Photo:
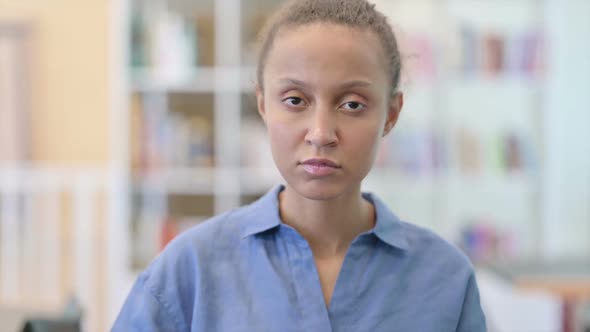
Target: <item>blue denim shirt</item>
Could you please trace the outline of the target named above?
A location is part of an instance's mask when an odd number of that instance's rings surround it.
[[[352,243],[346,255],[332,295],[330,306],[326,307],[315,263],[308,243],[294,228],[282,223],[279,215],[278,194],[285,187],[277,186],[260,199],[252,204],[215,217],[179,235],[137,279],[113,327],[112,331],[191,331],[195,332],[234,331],[326,332],[331,331],[474,332],[487,331],[472,265],[461,252],[430,231],[401,221],[374,194],[362,194],[376,208],[376,226],[370,231],[359,235]]]

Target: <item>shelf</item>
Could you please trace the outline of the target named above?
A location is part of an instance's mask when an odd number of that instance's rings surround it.
[[[256,77],[254,67],[194,67],[194,68],[179,70],[173,70],[146,68],[139,68],[131,69],[132,89],[135,92],[141,92],[162,93],[171,92],[194,93],[213,93],[221,91],[230,92],[253,92],[255,87]]]
[[[215,180],[216,176],[239,176],[240,182],[240,193],[247,195],[264,193],[276,185],[284,182],[276,168],[238,168],[230,169],[208,168],[170,168],[137,175],[136,182],[140,190],[148,192],[153,191],[171,194],[200,195],[212,195],[221,191],[215,189]]]
[[[169,168],[164,170],[152,171],[136,176],[139,189],[146,192],[154,191],[158,192],[167,193],[194,195],[205,195],[214,193],[214,183],[216,168]]]
[[[520,174],[488,175],[434,174],[426,175],[412,175],[393,170],[383,169],[373,169],[366,178],[364,183],[371,188],[382,188],[388,191],[406,191],[409,193],[418,193],[422,192],[426,193],[445,192],[455,195],[462,192],[472,193],[472,192],[493,194],[518,193],[523,193],[527,195],[535,194],[538,191],[537,184],[533,175]]]
[[[214,14],[215,4],[213,0],[201,0],[197,1],[189,0],[166,0],[166,5],[173,11],[186,14],[191,13],[200,13],[200,14],[204,13],[211,16]]]
[[[485,92],[489,95],[491,90],[491,92],[499,90],[502,91],[509,91],[529,93],[542,89],[542,82],[540,78],[532,76],[527,76],[520,74],[503,73],[497,74],[488,74],[480,73],[472,75],[454,75],[445,82],[448,86],[454,89],[465,89]]]
[[[469,196],[473,195],[482,196],[491,196],[516,195],[520,197],[530,197],[538,193],[540,189],[533,176],[519,175],[488,175],[486,176],[451,176],[445,181],[447,186],[446,190],[457,196]]]
[[[415,193],[420,192],[426,192],[433,191],[441,180],[441,176],[429,175],[417,175],[405,174],[396,170],[384,168],[375,168],[368,174],[363,183],[363,187],[379,189],[380,187],[388,191],[406,191]]]
[[[185,92],[214,92],[214,76],[215,78],[214,68],[193,68],[180,74],[176,74],[171,71],[146,68],[144,69],[132,69],[131,78],[132,76],[132,89],[137,92],[162,92],[166,91]]]
[[[284,180],[276,168],[272,167],[273,168],[243,168],[239,170],[240,178],[240,186],[242,194],[249,195],[264,193],[277,184],[284,183]]]

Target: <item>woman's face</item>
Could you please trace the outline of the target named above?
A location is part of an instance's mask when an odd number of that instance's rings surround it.
[[[268,55],[263,77],[264,91],[257,90],[258,109],[267,127],[274,160],[279,170],[291,188],[304,197],[315,200],[336,198],[347,193],[357,193],[360,189],[360,183],[372,167],[381,138],[392,128],[396,121],[403,102],[401,94],[391,99],[387,62],[381,44],[374,33],[332,24],[314,24],[306,26],[286,29],[279,32]]]

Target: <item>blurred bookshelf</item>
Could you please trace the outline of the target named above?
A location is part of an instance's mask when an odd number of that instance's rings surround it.
[[[380,193],[401,218],[430,228],[463,248],[475,262],[536,256],[539,251],[542,154],[543,150],[542,105],[544,68],[543,3],[539,1],[457,1],[376,1],[377,7],[390,16],[399,41],[405,68],[400,89],[405,92],[405,105],[396,128],[383,145],[376,165],[382,172],[373,172],[366,181],[366,188]]]
[[[542,1],[476,1],[401,0],[397,1],[372,1],[390,18],[398,37],[405,66],[401,89],[405,94],[405,105],[396,128],[383,142],[373,170],[364,182],[364,189],[377,192],[402,219],[431,228],[464,248],[473,258],[522,257],[536,254],[538,249],[543,142],[541,101],[544,69]],[[151,1],[129,0],[131,8],[129,23],[129,115],[128,142],[132,156],[130,166],[132,269],[141,269],[178,233],[208,217],[253,201],[282,180],[274,166],[264,126],[257,113],[254,96],[256,35],[268,16],[282,1],[259,0],[246,2],[238,0],[210,1],[169,0]],[[483,240],[471,241],[473,232],[484,228],[487,237],[496,237],[494,246]],[[497,252],[497,243],[510,243],[506,250]]]

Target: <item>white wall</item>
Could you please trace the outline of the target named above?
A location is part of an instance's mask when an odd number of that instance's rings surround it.
[[[545,7],[548,46],[546,92],[544,107],[545,157],[543,215],[543,234],[542,247],[546,256],[550,257],[579,255],[584,253],[590,256],[590,94],[588,90],[590,86],[590,1],[580,0],[547,0]]]

